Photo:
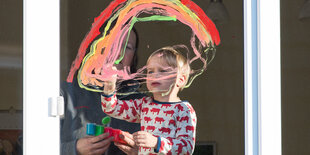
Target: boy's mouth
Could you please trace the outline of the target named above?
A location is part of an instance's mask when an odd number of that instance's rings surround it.
[[[151,86],[158,86],[162,83],[157,82],[153,82],[152,81]]]

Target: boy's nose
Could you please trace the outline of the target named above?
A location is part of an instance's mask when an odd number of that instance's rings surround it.
[[[159,72],[155,72],[154,75],[155,78],[160,78],[161,77]]]

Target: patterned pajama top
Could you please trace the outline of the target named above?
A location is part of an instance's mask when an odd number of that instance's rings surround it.
[[[174,102],[161,102],[157,101],[150,97],[144,97],[140,99],[132,100],[118,100],[115,94],[107,96],[102,93],[101,100],[102,108],[105,113],[113,117],[131,122],[137,123],[141,123],[141,130],[148,132],[159,138],[158,139],[158,145],[156,149],[140,147],[139,150],[139,154],[192,154],[194,150],[195,143],[196,125],[197,120],[195,112],[191,104],[186,101]]]

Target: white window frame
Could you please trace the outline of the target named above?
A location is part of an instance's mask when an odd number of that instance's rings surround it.
[[[244,31],[245,97],[245,154],[248,155],[281,155],[282,151],[281,145],[281,101],[280,44],[280,0],[244,0]],[[24,0],[24,60],[23,64],[24,74],[24,115],[23,113],[24,154],[31,155],[48,154],[55,155],[59,154],[60,143],[59,132],[59,117],[48,117],[48,98],[58,96],[59,94],[59,76],[60,72],[59,68],[60,60],[59,53],[60,45],[59,25],[60,17],[60,5],[59,0]]]
[[[282,155],[281,123],[281,86],[280,37],[280,0],[244,0],[244,42],[245,82],[245,155]]]
[[[59,97],[59,85],[60,81],[59,76],[60,75],[59,68],[60,61],[59,52],[60,43],[59,33],[60,9],[59,0],[23,0],[24,7],[23,20],[24,20],[23,29],[24,34],[23,41],[24,45],[23,58],[23,106],[24,110],[23,117],[23,153],[27,155],[39,155],[43,154],[50,155],[55,155],[59,154],[60,146],[59,121],[59,117],[48,117],[48,97]]]

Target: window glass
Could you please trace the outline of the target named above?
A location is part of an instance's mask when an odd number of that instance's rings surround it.
[[[227,154],[244,154],[244,74],[243,25],[243,0],[225,1],[215,1],[193,0],[214,22],[219,32],[221,40],[220,45],[216,47],[216,55],[203,74],[197,77],[189,87],[180,92],[180,98],[189,101],[195,110],[197,115],[196,154],[204,154],[206,150],[208,153]],[[82,42],[91,29],[92,24],[95,18],[109,5],[111,1],[94,0],[90,1],[78,0],[65,0],[61,2],[61,80],[66,81],[72,63],[76,57]],[[138,51],[138,68],[142,67],[146,64],[148,56],[155,50],[165,46],[180,44],[184,44],[191,48],[190,39],[192,34],[189,27],[181,22],[150,21],[152,22],[139,22],[135,24],[139,39]],[[90,112],[92,107],[83,104],[81,105],[76,105],[75,109],[79,109],[77,115],[81,113],[88,116],[88,113],[83,110],[88,108]],[[93,97],[99,97],[92,95],[85,97],[79,93],[80,100],[86,100]],[[141,88],[141,91],[147,90],[144,83]],[[95,112],[103,113],[100,107]],[[72,117],[72,114],[65,114],[65,117]],[[192,66],[202,66],[198,62]],[[90,119],[85,122],[97,122]],[[85,132],[85,128],[78,131]],[[98,117],[103,116],[98,113]],[[81,133],[82,138],[84,133]]]

